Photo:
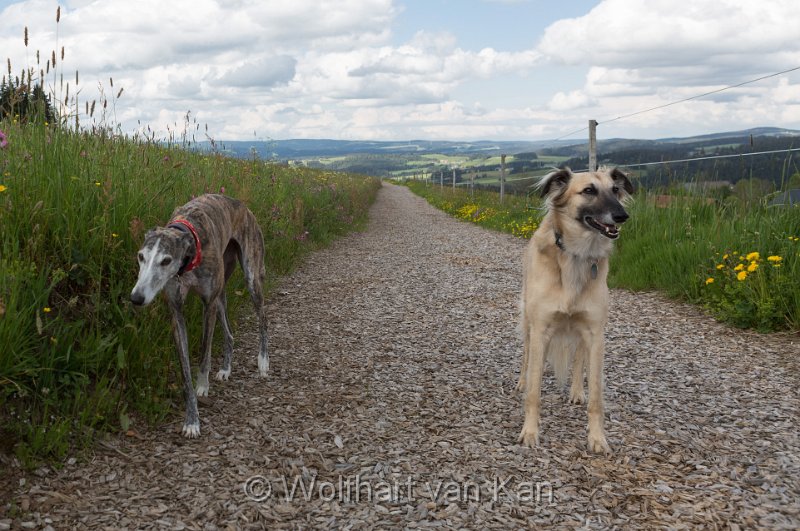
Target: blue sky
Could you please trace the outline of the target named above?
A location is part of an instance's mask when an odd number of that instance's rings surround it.
[[[37,48],[45,57],[57,46],[66,48],[66,59],[57,72],[70,80],[80,71],[77,112],[85,112],[85,104],[125,89],[112,114],[81,117],[82,124],[109,123],[129,133],[138,130],[155,131],[160,138],[182,131],[187,113],[216,139],[286,138],[497,140],[543,140],[557,138],[586,125],[589,118],[600,120],[599,137],[654,138],[691,135],[769,125],[800,129],[800,70],[697,100],[613,122],[608,119],[690,97],[800,65],[800,41],[790,20],[800,20],[800,3],[795,0],[610,0],[553,2],[541,0],[171,0],[64,0],[60,25],[55,25],[56,0],[0,1],[0,6],[0,48],[11,59],[13,76],[25,68],[42,69],[34,63]],[[64,96],[54,73],[45,75],[45,86],[57,96]],[[30,28],[29,49],[22,44],[23,27]],[[75,113],[73,85],[67,111]]]

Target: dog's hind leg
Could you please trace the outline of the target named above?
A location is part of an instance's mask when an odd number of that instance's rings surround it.
[[[260,376],[266,377],[269,369],[268,338],[266,311],[264,307],[263,288],[263,283],[266,278],[264,259],[263,237],[260,231],[256,226],[254,231],[249,236],[250,244],[245,251],[240,253],[240,261],[249,293],[259,322],[260,340],[258,359],[258,368]]]
[[[231,363],[233,348],[233,339],[226,313],[227,307],[227,301],[224,289],[217,299],[216,304],[217,314],[222,327],[223,335],[223,361],[221,369],[216,373],[216,380],[228,380],[231,373]]]
[[[206,302],[204,299],[203,324],[203,329],[201,347],[202,359],[197,378],[196,392],[197,396],[208,396],[209,382],[208,378],[210,369],[211,353],[212,343],[217,313],[218,296],[212,296],[212,300]]]
[[[535,447],[539,442],[540,401],[541,387],[544,367],[545,355],[549,340],[540,328],[535,326],[530,326],[528,332],[530,336],[529,343],[528,361],[526,369],[526,391],[524,399],[524,414],[525,418],[523,427],[519,437],[519,442],[530,447]]]
[[[572,379],[570,393],[570,402],[574,404],[585,404],[586,398],[584,391],[584,370],[586,354],[586,345],[579,339],[574,355],[572,370]]]

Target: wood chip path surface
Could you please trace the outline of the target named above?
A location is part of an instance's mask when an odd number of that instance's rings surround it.
[[[613,454],[609,458],[586,452],[586,406],[571,405],[548,373],[543,387],[542,442],[535,451],[516,443],[523,419],[520,398],[514,391],[521,359],[517,319],[524,241],[451,219],[402,187],[384,185],[371,211],[369,226],[310,256],[294,274],[285,278],[269,302],[271,363],[269,379],[256,378],[256,327],[249,315],[237,326],[233,372],[229,382],[212,381],[208,402],[201,410],[201,437],[190,441],[179,436],[183,408],[177,408],[170,424],[139,430],[140,438],[120,435],[98,445],[88,459],[69,459],[63,467],[19,474],[0,521],[0,529],[386,529],[390,528],[495,529],[537,528],[582,529],[800,529],[799,347],[797,335],[758,335],[720,325],[696,309],[649,294],[613,290],[607,337],[606,427]]]

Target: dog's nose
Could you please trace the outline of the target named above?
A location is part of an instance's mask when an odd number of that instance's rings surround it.
[[[614,214],[612,217],[615,223],[624,223],[629,217],[629,216],[625,211],[621,211]]]
[[[131,301],[134,305],[139,306],[143,305],[145,300],[144,296],[136,292],[132,292],[130,298]]]

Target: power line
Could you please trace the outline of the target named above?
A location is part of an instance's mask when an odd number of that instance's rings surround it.
[[[800,70],[800,65],[792,68],[763,76],[743,82],[693,96],[642,110],[634,112],[598,122],[598,125],[614,122],[679,104],[743,86],[788,73]],[[581,132],[588,130],[588,126],[568,133],[553,140],[558,141]]]
[[[784,153],[795,152],[800,151],[800,148],[791,148],[787,149],[756,152],[724,155],[709,156],[694,158],[670,160],[664,161],[633,164],[621,164],[621,166],[630,167],[636,167],[657,165],[689,162],[718,159],[744,157],[769,154]]]
[[[779,72],[767,75],[754,79],[708,92],[658,106],[624,115],[611,119],[603,121],[602,123],[608,123],[624,119],[649,112],[697,99],[714,94],[760,81],[766,79],[774,77],[794,71],[800,70],[800,66],[796,67]]]

